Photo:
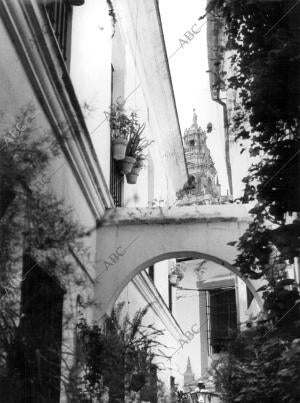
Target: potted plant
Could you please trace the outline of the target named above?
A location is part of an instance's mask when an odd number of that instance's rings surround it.
[[[140,124],[136,121],[135,129],[130,134],[130,135],[126,150],[126,155],[125,159],[131,164],[128,168],[126,172],[123,168],[123,172],[127,174],[127,182],[130,184],[135,184],[140,171],[144,165],[144,162],[146,158],[144,151],[153,141],[150,141],[144,137],[142,137],[143,132],[145,128],[145,124]]]
[[[116,104],[112,104],[110,113],[108,113],[109,117],[109,121],[111,130],[112,150],[113,158],[117,160],[121,160],[125,158],[126,149],[130,132],[133,124],[132,119],[129,118],[124,111],[124,106],[125,102],[121,100],[117,100]]]
[[[136,184],[137,180],[138,177],[141,170],[144,166],[144,161],[146,160],[146,156],[142,154],[137,156],[136,161],[130,172],[126,175],[126,179],[128,184]]]
[[[133,167],[136,162],[138,154],[142,145],[148,140],[142,138],[142,134],[145,128],[145,124],[139,124],[136,113],[131,113],[131,125],[130,130],[129,137],[126,149],[125,157],[121,163],[121,168],[122,172],[126,175],[126,174],[130,173]]]
[[[169,281],[171,285],[177,286],[179,282],[183,279],[184,275],[180,265],[179,264],[175,264],[171,269],[169,275]]]

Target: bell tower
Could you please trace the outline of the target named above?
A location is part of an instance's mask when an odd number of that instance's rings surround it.
[[[195,376],[192,370],[190,359],[190,357],[188,357],[187,363],[186,370],[184,374],[184,386],[187,386],[191,384],[195,381]]]
[[[211,130],[211,126],[208,125],[206,132],[198,124],[198,117],[194,108],[193,110],[192,125],[184,131],[184,136],[183,136],[189,179],[186,189],[188,192],[180,198],[178,205],[193,204],[207,204],[220,203],[220,187],[215,166],[211,156],[210,151],[206,143],[207,139],[207,135]]]

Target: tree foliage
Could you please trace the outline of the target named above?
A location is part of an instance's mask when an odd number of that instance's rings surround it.
[[[238,246],[240,253],[236,263],[242,267],[242,273],[256,278],[264,274],[264,266],[269,246],[275,240],[267,224],[276,224],[284,229],[286,213],[299,211],[300,201],[300,190],[299,183],[300,161],[299,111],[300,101],[300,58],[299,9],[290,10],[293,2],[285,1],[219,0],[211,0],[208,6],[208,11],[215,19],[224,22],[227,39],[227,49],[231,50],[232,72],[228,79],[229,87],[237,91],[239,101],[236,105],[234,120],[232,125],[237,141],[246,140],[250,141],[250,156],[255,158],[245,180],[245,200],[256,200],[258,204],[253,213],[254,221],[241,239]],[[300,231],[298,225],[294,232],[294,246],[292,250],[286,247],[283,254],[283,258],[290,258],[299,254],[300,246]]]
[[[227,53],[231,58],[231,68],[227,75],[227,84],[237,95],[231,128],[237,142],[250,144],[249,153],[253,161],[247,176],[244,180],[245,190],[242,201],[247,202],[254,200],[258,203],[252,210],[253,220],[237,244],[239,252],[236,264],[244,275],[257,279],[264,276],[268,282],[258,290],[263,292],[265,316],[257,325],[232,337],[227,353],[214,364],[214,374],[217,387],[223,395],[222,401],[229,403],[238,402],[257,402],[272,403],[277,401],[295,403],[300,400],[299,378],[300,354],[299,331],[299,293],[296,282],[284,277],[285,260],[299,256],[300,246],[300,227],[298,223],[287,224],[287,215],[291,212],[299,212],[300,200],[299,174],[300,170],[300,137],[299,132],[300,66],[299,12],[292,1],[236,0],[210,0],[207,11],[220,27],[224,26],[227,39]]]
[[[300,396],[300,375],[299,371],[300,361],[300,340],[296,338],[287,337],[277,334],[269,334],[268,329],[264,325],[259,327],[242,332],[235,336],[230,343],[228,354],[224,355],[213,364],[213,372],[217,390],[222,393],[222,401],[226,403],[241,402],[254,403],[259,402],[270,403],[279,402],[295,403],[299,402]]]
[[[84,249],[82,239],[84,235],[84,228],[73,219],[73,210],[65,204],[64,200],[58,198],[48,185],[52,179],[49,170],[49,163],[59,156],[59,147],[52,133],[46,134],[34,126],[34,109],[30,106],[23,109],[17,117],[15,122],[0,138],[0,171],[2,215],[0,225],[1,258],[2,276],[12,275],[16,274],[15,264],[17,259],[23,256],[25,244],[25,251],[34,257],[42,264],[57,275],[70,273],[72,269],[70,259],[70,248],[78,251]]]

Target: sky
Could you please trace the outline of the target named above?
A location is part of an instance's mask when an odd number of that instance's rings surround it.
[[[207,54],[206,31],[206,18],[199,21],[198,18],[205,13],[206,0],[159,0],[159,4],[172,79],[180,123],[182,134],[186,128],[192,124],[193,107],[198,115],[198,123],[204,130],[210,121],[213,125],[213,131],[208,136],[207,144],[211,151],[212,157],[215,163],[221,185],[221,193],[225,195],[228,188],[225,160],[225,152],[223,122],[223,114],[222,107],[211,99],[209,85]],[[192,32],[192,27],[195,32],[200,31],[194,35]]]

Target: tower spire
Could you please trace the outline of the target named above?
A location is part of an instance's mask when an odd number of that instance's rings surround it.
[[[187,363],[186,372],[191,372],[192,370],[191,365],[190,358],[188,355]]]
[[[192,369],[191,363],[190,361],[190,357],[188,357],[187,362],[186,370],[184,374],[184,385],[187,385],[192,383],[193,382],[194,382],[195,377],[193,372]]]
[[[197,116],[195,108],[193,108],[193,125],[197,127],[198,125],[197,120]]]

